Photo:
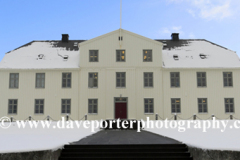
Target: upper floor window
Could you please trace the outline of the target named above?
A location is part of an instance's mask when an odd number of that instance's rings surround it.
[[[180,99],[181,98],[172,98],[171,101],[171,109],[172,113],[180,113],[181,112]]]
[[[126,53],[125,50],[116,50],[116,61],[119,62],[125,62],[126,57]]]
[[[225,112],[228,113],[233,113],[234,111],[234,99],[232,98],[226,98],[224,99],[225,103]]]
[[[151,72],[145,72],[144,75],[144,87],[153,87],[153,73]]]
[[[154,113],[154,99],[152,98],[145,98],[144,101],[144,112],[147,113]]]
[[[200,87],[206,87],[207,86],[206,79],[206,72],[197,72],[197,86]]]
[[[171,87],[180,87],[180,73],[178,72],[172,72],[170,73],[171,83]]]
[[[35,99],[35,114],[43,114],[44,112],[44,99]]]
[[[19,73],[10,73],[10,79],[9,84],[9,88],[18,88],[19,86]]]
[[[96,114],[98,110],[97,107],[98,109],[98,99],[89,99],[88,102],[88,113],[95,113]]]
[[[98,73],[89,73],[89,83],[88,81],[89,88],[97,88],[98,86]]]
[[[143,50],[143,62],[152,62],[152,50]]]
[[[36,73],[36,88],[45,88],[45,73]]]
[[[62,73],[62,88],[71,88],[71,73]]]
[[[61,101],[62,104],[61,111],[64,115],[65,113],[70,114],[71,112],[71,99],[62,99],[62,103]]]
[[[8,104],[8,114],[17,114],[17,112],[18,100],[16,99],[9,99]]]
[[[125,87],[126,79],[126,78],[125,74],[126,76],[125,72],[117,72],[116,75],[116,87]]]
[[[207,113],[207,98],[198,98],[198,112],[201,113]]]
[[[89,50],[89,62],[98,62],[98,50]]]
[[[224,88],[225,87],[232,87],[233,85],[232,72],[223,72]]]

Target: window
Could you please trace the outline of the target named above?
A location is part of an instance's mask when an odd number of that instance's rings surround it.
[[[115,102],[127,102],[127,98],[119,97],[121,98],[115,97]]]
[[[208,112],[207,109],[207,98],[198,98],[198,112],[201,113],[207,113]]]
[[[151,72],[148,72],[144,73],[144,87],[153,87],[153,73]]]
[[[116,75],[116,87],[125,87],[126,80],[125,77],[125,72],[117,72]]]
[[[173,57],[174,60],[179,60],[179,59],[178,55],[174,54]]]
[[[172,72],[170,73],[171,83],[171,87],[180,87],[180,73],[178,72]]]
[[[17,114],[17,110],[18,100],[16,99],[9,99],[8,104],[8,114]]]
[[[126,53],[125,50],[117,50],[116,53],[116,61],[119,62],[125,62],[126,56],[125,57]]]
[[[225,112],[228,113],[233,113],[234,111],[234,99],[232,98],[225,98]]]
[[[150,98],[145,98],[144,101],[144,112],[147,113],[154,113],[154,99]]]
[[[98,86],[98,73],[89,73],[89,88],[97,88]]]
[[[89,50],[89,62],[98,62],[98,50]]]
[[[71,73],[62,73],[62,88],[71,88]]]
[[[45,88],[45,73],[36,73],[36,88]]]
[[[35,114],[43,114],[44,112],[44,99],[35,99]]]
[[[232,73],[233,72],[223,72],[224,88],[225,87],[232,87],[233,86]]]
[[[10,77],[9,88],[18,88],[19,84],[19,73],[10,73]]]
[[[96,114],[97,113],[98,103],[98,99],[89,99],[88,102],[88,113],[95,113]]]
[[[172,98],[171,101],[172,113],[180,113],[181,112],[180,103],[180,98]]]
[[[62,99],[62,114],[70,114],[71,112],[71,99]]]
[[[143,50],[143,62],[152,62],[152,50]]]
[[[200,87],[206,87],[206,72],[197,72],[197,86]]]

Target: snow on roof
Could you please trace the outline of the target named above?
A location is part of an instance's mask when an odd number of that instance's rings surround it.
[[[169,40],[169,41],[164,40],[163,43],[165,44],[162,53],[163,63],[163,67],[166,68],[235,68],[240,67],[240,62],[239,58],[236,53],[232,51],[220,46],[205,40],[187,40],[173,41]],[[178,58],[178,59],[174,58],[177,54]],[[160,41],[162,40],[157,40]]]
[[[78,46],[74,46],[75,41],[73,41],[69,43],[65,43],[66,45],[60,41],[33,41],[26,45],[7,53],[6,54],[0,63],[0,68],[9,69],[47,69],[52,68],[50,69],[65,68],[79,68],[79,51]],[[71,47],[68,46],[71,45]],[[67,59],[65,58],[68,57]]]
[[[35,41],[31,42],[12,51],[7,53],[4,57],[0,63],[0,68],[7,69],[48,69],[79,68],[79,57],[80,53],[77,44],[83,42],[83,40],[72,40],[66,43],[59,41]],[[177,41],[167,40],[155,40],[164,43],[162,54],[163,63],[162,63],[164,68],[236,68],[240,67],[240,62],[239,58],[236,53],[223,47],[202,39],[196,40],[181,40]]]

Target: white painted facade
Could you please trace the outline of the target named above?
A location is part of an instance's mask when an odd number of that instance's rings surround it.
[[[163,43],[135,34],[125,30],[117,30],[84,42],[79,43],[79,51],[63,52],[69,56],[69,62],[60,61],[59,56],[51,57],[55,52],[50,48],[51,52],[49,56],[43,49],[46,59],[42,63],[38,60],[35,68],[33,62],[30,62],[31,57],[31,53],[27,56],[31,65],[23,65],[19,62],[12,64],[10,63],[14,56],[22,56],[14,52],[20,52],[22,48],[7,54],[0,63],[0,89],[1,93],[0,100],[0,117],[7,116],[11,116],[17,119],[25,119],[30,115],[35,119],[45,119],[49,114],[55,121],[66,115],[61,113],[61,99],[71,99],[71,111],[69,115],[73,120],[81,119],[86,113],[89,119],[115,119],[115,103],[114,98],[119,97],[127,98],[127,119],[145,119],[147,116],[154,120],[156,112],[161,118],[170,118],[175,114],[171,112],[171,98],[181,98],[181,112],[177,114],[183,118],[188,118],[195,114],[203,118],[207,118],[213,114],[220,118],[226,118],[231,114],[236,117],[240,117],[240,92],[240,63],[236,54],[231,51],[227,50],[231,56],[232,64],[224,64],[223,67],[213,66],[192,66],[186,67],[187,60],[184,67],[172,64],[166,57],[172,58],[170,51],[163,51]],[[125,72],[126,76],[126,87],[122,88],[116,87],[116,72]],[[174,88],[170,86],[170,72],[180,72],[180,87]],[[10,73],[19,73],[19,87],[16,89],[9,88],[9,77]],[[197,72],[206,72],[207,76],[207,87],[197,87]],[[34,99],[44,99],[44,114],[38,114],[34,113]],[[233,87],[223,87],[223,72],[232,72],[233,78]],[[88,79],[89,73],[98,73],[98,88],[88,88]],[[45,73],[45,88],[35,88],[36,73]],[[198,113],[198,98],[207,98],[208,109],[207,113]],[[18,99],[17,114],[8,114],[8,99]],[[144,113],[144,98],[150,98],[154,100],[154,109],[152,113]],[[71,88],[62,88],[62,73],[71,72]],[[224,98],[234,98],[234,111],[233,113],[225,113],[225,107]],[[144,72],[153,72],[153,87],[144,87]],[[97,113],[88,113],[88,99],[98,99]],[[125,49],[125,62],[116,62],[116,50]],[[152,62],[143,62],[143,50],[147,49],[152,50]],[[98,62],[89,62],[89,50],[98,50]],[[223,51],[219,46],[215,46],[219,51]],[[124,40],[119,41],[120,33]],[[59,61],[59,63],[55,65],[54,60]],[[182,63],[180,58],[176,63]],[[61,48],[57,52],[61,54]],[[174,54],[179,53],[175,49]],[[47,67],[50,63],[53,67]],[[36,57],[38,53],[37,50],[35,55]],[[27,51],[23,48],[25,54]]]

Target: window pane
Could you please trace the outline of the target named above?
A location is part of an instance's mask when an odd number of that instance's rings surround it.
[[[145,113],[148,113],[148,107],[149,106],[145,105]]]
[[[89,61],[92,62],[98,62],[98,50],[89,50]]]

